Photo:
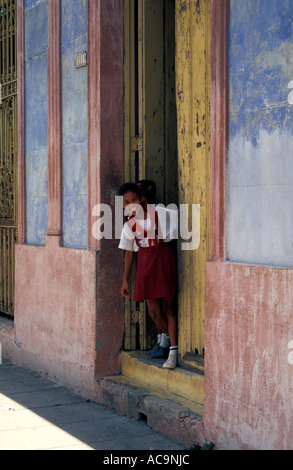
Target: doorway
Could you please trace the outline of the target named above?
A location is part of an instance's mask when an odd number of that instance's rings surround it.
[[[141,179],[148,179],[154,181],[156,185],[156,201],[163,204],[178,203],[178,171],[176,105],[175,92],[175,0],[125,0],[125,78],[125,181],[137,181]],[[130,299],[126,301],[125,350],[139,349],[143,350],[152,347],[154,339],[154,327],[146,312],[145,302],[134,302]]]
[[[210,0],[189,3],[178,0],[125,0],[125,27],[124,31],[125,51],[124,87],[125,105],[125,181],[135,181],[146,178],[155,181],[157,188],[157,201],[166,204],[200,204],[200,243],[198,249],[191,251],[181,251],[178,242],[178,339],[180,364],[202,365],[204,356],[205,271],[205,264],[209,257],[209,223],[210,145],[209,141],[210,111]],[[154,344],[154,328],[145,311],[144,303],[132,302],[132,291],[125,305],[125,350],[148,349]]]

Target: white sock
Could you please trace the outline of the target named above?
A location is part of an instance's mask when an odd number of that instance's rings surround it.
[[[169,354],[171,354],[175,356],[176,355],[178,355],[178,346],[170,346]]]
[[[157,337],[157,344],[160,344],[161,340],[162,334],[158,334]]]
[[[161,341],[160,342],[160,346],[164,348],[168,348],[170,344],[170,341],[169,336],[165,335],[167,334],[162,333]]]

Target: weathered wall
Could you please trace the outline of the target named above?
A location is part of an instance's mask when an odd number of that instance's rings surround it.
[[[293,79],[293,3],[289,0],[262,0],[245,1],[231,0],[230,13],[229,39],[230,117],[230,139],[228,152],[226,206],[226,241],[227,257],[231,260],[242,262],[291,267],[293,263],[292,243],[293,239],[293,219],[290,215],[293,197],[293,161],[292,157],[293,121],[293,109],[288,102],[288,82]]]
[[[13,330],[0,329],[2,346],[4,355],[11,358],[20,364],[34,369],[88,397],[92,397],[95,392],[94,374],[95,366],[95,326],[96,304],[96,252],[85,250],[76,250],[59,247],[57,237],[46,237],[46,247],[23,245],[16,246],[16,276],[15,317]]]
[[[124,156],[123,121],[124,102],[123,87],[123,0],[100,0],[100,15],[96,29],[100,31],[100,70],[101,76],[99,94],[100,92],[100,157],[100,202],[110,205],[114,215],[115,197],[123,179]],[[114,223],[113,226],[113,240],[102,239],[100,243],[100,251],[98,255],[97,315],[96,319],[97,329],[96,356],[96,377],[120,373],[121,359],[120,353],[123,346],[124,322],[124,301],[120,291],[123,267],[123,255],[118,248],[118,241],[114,237]],[[96,0],[91,0],[91,10],[95,16],[96,8]],[[91,31],[94,37],[95,31]],[[92,213],[91,207],[88,213]]]
[[[61,0],[61,52],[62,134],[63,144],[62,148],[63,182],[62,205],[63,217],[63,244],[68,247],[87,248],[88,230],[87,201],[87,67],[76,68],[74,62],[74,54],[87,51],[87,0],[77,0],[73,2],[68,0]],[[26,144],[25,151],[26,171],[27,243],[37,245],[44,245],[48,218],[48,184],[47,85],[48,17],[48,6],[47,1],[25,0],[25,139]]]
[[[231,0],[228,34],[229,112],[223,119],[229,125],[229,142],[227,154],[217,146],[217,137],[213,135],[213,182],[217,182],[218,187],[211,186],[212,197],[222,197],[224,176],[219,159],[226,163],[226,200],[218,215],[226,211],[225,225],[226,261],[222,250],[213,250],[213,260],[206,263],[205,371],[204,425],[207,440],[212,440],[218,449],[293,449],[293,419],[291,342],[293,338],[292,252],[293,230],[291,211],[293,197],[292,124],[292,108],[288,101],[288,82],[292,80],[293,66],[292,48],[293,36],[293,3],[287,0],[243,1]],[[222,66],[218,64],[218,75],[213,73],[213,80],[226,76],[224,60]],[[220,243],[221,239],[217,226],[213,228],[215,241]],[[217,89],[216,98],[222,95],[221,83],[212,84]]]
[[[27,231],[27,242],[36,245],[45,245],[45,232],[48,220],[48,146],[47,123],[47,61],[48,39],[48,8],[47,1],[25,0],[24,4],[25,10],[25,125],[25,161],[26,183],[26,209]]]
[[[73,54],[87,50],[87,5],[85,0],[70,2],[64,0],[60,1],[61,55],[61,76],[49,75],[48,53],[49,41],[49,10],[47,1],[24,0],[25,110],[25,142],[26,188],[26,245],[17,245],[15,257],[15,305],[13,329],[1,328],[3,353],[23,364],[38,370],[86,395],[92,395],[95,366],[96,264],[96,252],[62,248],[61,245],[87,249],[87,67],[75,69]],[[48,124],[48,120],[49,78],[56,84],[61,82],[61,93],[62,109],[62,170],[63,192],[62,196],[63,236],[61,243],[59,237],[46,237],[48,222]],[[59,2],[55,2],[55,8],[59,8]]]
[[[231,264],[220,262],[208,262],[207,268],[205,343],[205,384],[204,423],[207,438],[212,440],[219,449],[293,449],[293,400],[292,396],[293,378],[293,366],[290,362],[288,345],[293,338],[293,298],[292,293],[293,271],[288,269],[269,268]]]
[[[21,61],[24,51],[26,55],[25,102],[25,128],[26,198],[21,191],[22,205],[27,208],[26,235],[16,247],[15,260],[15,299],[14,322],[0,321],[0,339],[3,355],[26,367],[32,368],[90,398],[97,399],[96,378],[120,372],[120,353],[123,342],[124,316],[123,301],[120,290],[123,262],[117,240],[104,240],[95,244],[90,236],[92,225],[96,219],[92,214],[93,206],[100,202],[107,203],[114,207],[114,196],[123,179],[123,40],[123,1],[101,0],[51,1],[25,0],[25,46],[18,40],[18,54]],[[74,65],[74,54],[87,51],[89,58],[87,67],[76,69]],[[55,116],[62,109],[61,139]],[[55,156],[62,145],[62,166]],[[61,73],[59,74],[59,51],[61,59]],[[62,211],[53,217],[62,203]],[[61,40],[59,43],[59,25],[61,29]],[[54,226],[48,226],[51,218]]]
[[[62,84],[62,117],[63,147],[62,151],[63,175],[63,245],[68,247],[87,248],[88,235],[87,200],[87,67],[76,68],[74,62],[74,54],[87,51],[87,0],[70,1],[72,0],[62,0],[61,7],[61,24]]]

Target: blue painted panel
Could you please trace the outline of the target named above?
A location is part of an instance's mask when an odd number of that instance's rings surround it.
[[[288,104],[288,84],[293,78],[293,2],[289,0],[231,0],[230,22],[228,38],[229,50],[229,64],[230,136],[227,171],[226,230],[227,257],[233,260],[244,262],[288,266],[293,266],[292,242],[293,238],[293,219],[289,216],[293,202],[293,107]]]
[[[87,67],[76,69],[74,62],[74,55],[81,52],[85,52],[87,49],[87,35],[82,35],[74,40],[62,44],[62,90],[64,94],[70,92],[77,90],[82,90],[86,91],[85,85],[87,81]]]
[[[87,248],[88,243],[87,176],[87,67],[76,68],[74,62],[74,54],[86,51],[87,45],[86,27],[87,23],[87,9],[85,0],[78,0],[74,2],[67,0],[62,0],[62,110],[63,150],[63,245],[68,247]]]
[[[27,159],[26,170],[26,182],[27,180],[26,193],[27,197],[34,199],[43,198],[41,199],[47,198],[48,190],[48,160],[47,149],[45,148],[43,149],[39,149],[30,152],[30,158]]]
[[[25,58],[31,58],[40,54],[46,53],[48,46],[48,7],[47,2],[42,1],[40,2],[29,2],[30,8],[25,10]]]
[[[61,11],[61,22],[62,26],[61,39],[62,44],[69,42],[74,41],[80,36],[86,35],[87,31],[87,0],[75,0],[73,3],[72,0],[62,0]]]
[[[61,0],[62,61],[62,123],[63,145],[63,222],[64,246],[87,248],[87,104],[87,67],[76,69],[74,63],[74,54],[86,51],[87,43],[87,17],[86,0]],[[48,5],[46,0],[25,0],[25,143],[27,204],[27,242],[41,245],[45,244],[45,231],[47,226],[48,186],[47,95],[47,58],[48,36]]]
[[[39,245],[41,246],[45,244],[45,233],[48,223],[48,198],[46,197],[42,198],[42,197],[35,198],[27,197],[26,202],[26,211],[27,219],[29,222],[27,225],[27,243],[34,245]]]
[[[45,245],[45,235],[48,219],[48,148],[47,125],[47,58],[48,36],[48,10],[46,1],[26,0],[25,5],[25,151],[26,173],[26,210],[27,232],[27,244]]]
[[[26,83],[25,90],[25,101],[27,105],[31,107],[38,103],[47,101],[47,54],[43,54],[32,58],[25,61],[25,79]],[[37,85],[37,90],[36,87],[36,83]]]
[[[63,150],[63,239],[63,245],[69,247],[73,247],[86,248],[88,243],[88,213],[87,204],[88,200],[87,195],[87,142],[80,142],[64,145]]]
[[[47,102],[45,101],[43,102],[38,102],[32,107],[27,104],[25,112],[26,126],[26,156],[27,160],[29,159],[32,151],[39,148],[47,148],[48,144],[47,129]]]
[[[82,142],[65,145],[63,148],[63,170],[66,175],[63,186],[64,186],[64,195],[71,197],[75,197],[80,194],[85,195],[87,194],[87,144]]]
[[[87,213],[87,206],[88,202],[87,195],[71,196],[64,196],[63,205],[64,210],[63,217],[63,245],[67,247],[76,248],[86,248],[88,244],[87,233],[87,226],[88,222]]]
[[[277,123],[278,127],[283,126],[289,130],[292,125],[290,120],[286,119],[288,112],[291,117],[291,110],[287,108],[288,83],[292,78],[293,67],[292,58],[293,18],[293,3],[289,0],[266,0],[242,1],[232,0],[231,5],[230,30],[229,39],[230,43],[229,54],[230,94],[231,125],[230,130],[232,137],[237,133],[240,125],[245,130],[248,138],[252,138],[256,146],[259,129],[264,124],[268,131],[275,129]],[[267,112],[263,123],[263,111]],[[257,122],[262,124],[257,126]]]
[[[63,123],[63,144],[66,145],[72,143],[76,143],[88,140],[87,139],[87,95],[86,91],[82,90],[76,90],[70,93],[63,94],[62,101]]]
[[[48,0],[24,0],[24,6],[26,13],[32,8],[33,8],[39,4],[42,3],[47,3]]]

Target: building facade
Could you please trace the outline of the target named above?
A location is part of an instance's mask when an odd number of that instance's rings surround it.
[[[291,0],[187,0],[0,0],[1,41],[1,177],[0,228],[1,232],[0,339],[3,355],[24,366],[41,372],[87,397],[138,418],[146,414],[149,425],[187,446],[213,441],[217,449],[292,449],[292,374],[293,324],[292,263],[293,221],[290,210],[293,199],[292,159],[293,7]],[[125,181],[149,178],[156,182],[159,203],[200,207],[200,239],[192,249],[184,250],[178,240],[178,324],[179,368],[173,371],[154,370],[153,365],[146,364],[143,351],[150,346],[154,335],[143,303],[124,302],[119,291],[124,265],[113,223],[111,236],[100,236],[93,228],[98,219],[97,204],[106,204],[115,215],[117,188]],[[170,392],[160,402],[150,401],[148,387]],[[168,395],[177,406],[177,413],[166,410]]]

